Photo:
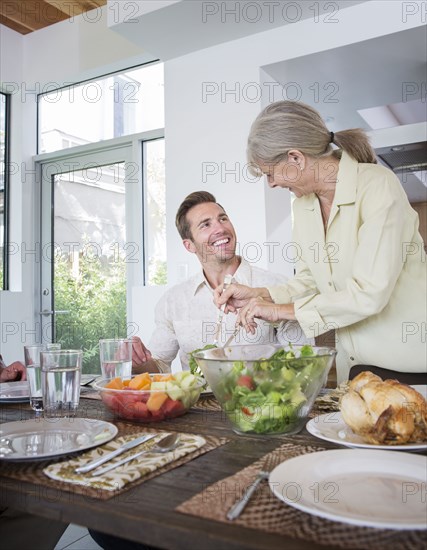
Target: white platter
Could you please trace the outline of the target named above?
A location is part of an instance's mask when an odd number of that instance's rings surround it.
[[[270,489],[276,497],[287,504],[310,514],[335,521],[356,525],[397,530],[425,529],[427,525],[426,504],[423,493],[427,479],[427,457],[406,453],[377,450],[343,449],[310,453],[287,460],[276,467],[269,476]]]
[[[0,428],[0,460],[17,461],[24,461],[46,459],[85,450],[105,443],[114,438],[118,431],[117,427],[110,423],[104,421],[78,418],[62,418],[54,419],[41,418],[22,421],[3,423]]]
[[[427,450],[427,443],[423,443],[419,444],[413,443],[398,445],[377,445],[364,442],[363,438],[355,434],[348,425],[344,421],[340,412],[334,412],[321,415],[314,418],[309,421],[306,426],[307,431],[316,437],[320,439],[353,448],[375,449],[380,450],[397,451],[401,450],[406,451],[412,451]]]
[[[20,403],[29,402],[29,385],[28,381],[20,381],[16,382],[6,382],[0,384],[0,403],[12,403],[10,402]]]

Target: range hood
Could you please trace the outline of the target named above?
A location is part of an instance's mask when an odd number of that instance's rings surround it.
[[[368,132],[372,146],[376,153],[379,162],[391,169],[399,179],[411,203],[427,202],[427,122],[418,122],[416,123],[379,129]]]
[[[380,147],[375,149],[376,154],[380,161],[396,173],[409,172],[417,172],[427,169],[427,141],[419,141],[419,142],[395,145],[386,147]]]

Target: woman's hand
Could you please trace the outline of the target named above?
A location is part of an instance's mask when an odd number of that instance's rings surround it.
[[[255,320],[256,318],[261,319],[270,323],[274,323],[286,320],[295,320],[294,304],[276,304],[265,300],[261,297],[253,298],[239,311],[236,323],[236,325],[241,325],[250,333],[254,334],[256,330],[257,324]]]
[[[221,285],[214,290],[214,301],[219,309],[224,304],[226,304],[225,313],[234,312],[248,304],[249,300],[261,297],[266,301],[271,301],[270,294],[266,288],[254,288],[235,283],[229,285],[223,293],[223,285]]]
[[[24,381],[27,380],[26,369],[24,365],[21,362],[17,361],[10,365],[0,370],[0,382]]]

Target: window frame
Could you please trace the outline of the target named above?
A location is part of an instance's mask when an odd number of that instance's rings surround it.
[[[4,187],[3,192],[4,196],[3,209],[3,249],[2,253],[3,267],[3,277],[1,283],[1,290],[9,290],[9,241],[10,219],[10,155],[11,133],[11,95],[0,90],[0,94],[5,97],[5,142],[4,165]]]
[[[40,153],[40,129],[41,125],[40,116],[41,116],[40,101],[41,97],[55,91],[60,91],[97,81],[106,78],[118,75],[119,76],[124,73],[164,62],[158,59],[143,63],[142,63],[107,73],[105,73],[83,80],[65,84],[65,85],[50,89],[48,91],[37,94],[36,102],[37,106],[37,117],[36,156],[42,156],[72,150],[78,147],[86,147],[92,145],[97,145],[115,140],[133,138],[131,137],[147,133],[158,130],[156,129],[150,130],[108,139],[70,147],[44,153]]]
[[[137,306],[133,302],[132,291],[134,287],[147,287],[145,244],[146,231],[145,226],[145,186],[143,170],[144,162],[142,154],[144,142],[166,138],[164,127],[130,136],[122,137],[91,144],[81,145],[69,149],[38,155],[34,157],[38,181],[41,181],[40,198],[39,238],[43,248],[44,243],[53,241],[51,231],[53,219],[50,213],[53,207],[51,192],[52,188],[51,175],[52,171],[48,165],[52,165],[55,173],[68,172],[71,161],[76,158],[86,158],[92,160],[98,156],[106,158],[105,164],[118,161],[109,158],[110,154],[115,155],[115,151],[123,150],[127,151],[125,162],[129,162],[138,166],[136,185],[132,185],[126,199],[126,208],[129,215],[129,224],[127,228],[127,240],[140,243],[141,249],[138,256],[139,262],[127,264],[127,319],[131,321],[134,317],[134,311]],[[53,278],[52,274],[53,264],[45,259],[43,254],[39,268],[40,283],[39,288],[41,309],[37,312],[41,315],[40,334],[49,334],[47,327],[52,319],[43,312],[53,312],[54,305],[52,301]],[[45,295],[44,289],[49,290]],[[43,199],[43,193],[47,193]],[[50,280],[50,284],[45,283]]]

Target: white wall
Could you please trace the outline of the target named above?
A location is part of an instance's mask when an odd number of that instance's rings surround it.
[[[34,309],[34,278],[33,262],[25,252],[33,248],[33,220],[31,214],[31,199],[32,175],[25,172],[28,166],[24,161],[28,138],[27,132],[31,131],[25,117],[29,106],[22,99],[19,89],[23,80],[24,43],[22,36],[7,28],[0,26],[0,86],[2,91],[11,93],[11,112],[13,118],[11,136],[11,159],[10,198],[11,223],[10,228],[10,291],[0,291],[0,350],[6,361],[23,356],[21,341],[27,332],[34,329],[33,313]]]
[[[6,362],[23,358],[23,345],[33,342],[39,327],[39,286],[40,255],[29,253],[39,245],[39,183],[35,179],[33,157],[36,153],[37,135],[36,94],[45,91],[56,84],[62,86],[68,83],[76,82],[154,60],[151,56],[107,27],[105,10],[94,10],[88,13],[24,36],[0,25],[0,79],[3,90],[12,94],[12,130],[11,159],[14,174],[11,179],[11,241],[17,248],[11,259],[11,291],[0,292],[0,351]]]
[[[169,245],[168,258],[172,283],[176,280],[183,264],[188,264],[190,273],[198,267],[181,246],[175,230],[173,216],[179,203],[188,192],[203,188],[213,192],[228,211],[235,226],[242,250],[258,261],[257,265],[292,275],[294,267],[289,260],[291,236],[290,198],[287,192],[267,188],[263,182],[253,183],[248,181],[248,175],[244,169],[246,140],[251,123],[265,104],[283,98],[276,87],[274,95],[270,95],[273,88],[267,84],[273,80],[262,70],[263,66],[403,30],[422,25],[422,14],[403,17],[401,2],[372,1],[341,10],[333,16],[338,23],[326,23],[322,14],[317,22],[312,18],[193,53],[165,63],[166,147],[166,164]],[[213,170],[219,166],[218,172],[209,176],[203,181],[203,166]],[[224,172],[240,165],[239,175]],[[335,79],[338,68],[330,66],[331,80]],[[212,93],[203,97],[203,86]],[[257,100],[257,88],[265,94]],[[275,253],[269,256],[269,250]]]
[[[279,255],[269,264],[265,242],[280,242],[283,247],[291,240],[289,196],[285,192],[266,189],[263,183],[248,183],[245,179],[245,145],[250,124],[268,98],[253,102],[243,94],[244,86],[251,83],[259,84],[266,91],[264,65],[423,25],[421,13],[402,18],[402,3],[393,1],[371,1],[338,11],[338,23],[328,25],[323,21],[306,20],[207,49],[165,63],[167,213],[169,275],[172,284],[182,277],[183,265],[187,265],[189,274],[196,269],[197,263],[183,249],[173,224],[176,208],[187,193],[202,188],[212,191],[228,211],[236,227],[241,247],[253,257],[258,249],[258,265],[291,273],[293,267]],[[48,81],[61,83],[80,80],[148,61],[149,56],[106,27],[105,14],[99,22],[80,16],[23,37],[0,26],[1,50],[1,81],[24,82],[29,89],[37,81],[42,88]],[[32,313],[37,311],[36,281],[37,265],[31,258],[12,272],[20,292],[1,293],[0,306],[2,329],[8,323],[28,322],[30,329],[38,319]],[[24,96],[24,102],[14,97],[13,141],[12,160],[26,163],[31,169],[31,156],[35,154],[36,126],[34,94]],[[35,184],[28,175],[23,183],[19,175],[13,179],[13,238],[29,243],[36,238],[33,201],[36,189]],[[23,334],[21,329],[12,337],[2,335],[1,349],[7,361],[22,355]],[[240,96],[212,94],[203,101],[202,85],[209,82],[220,91],[240,88]],[[203,168],[218,166],[218,172],[203,179]],[[237,174],[223,172],[237,168]],[[159,40],[168,39],[159,32]],[[338,68],[330,67],[332,73]]]

